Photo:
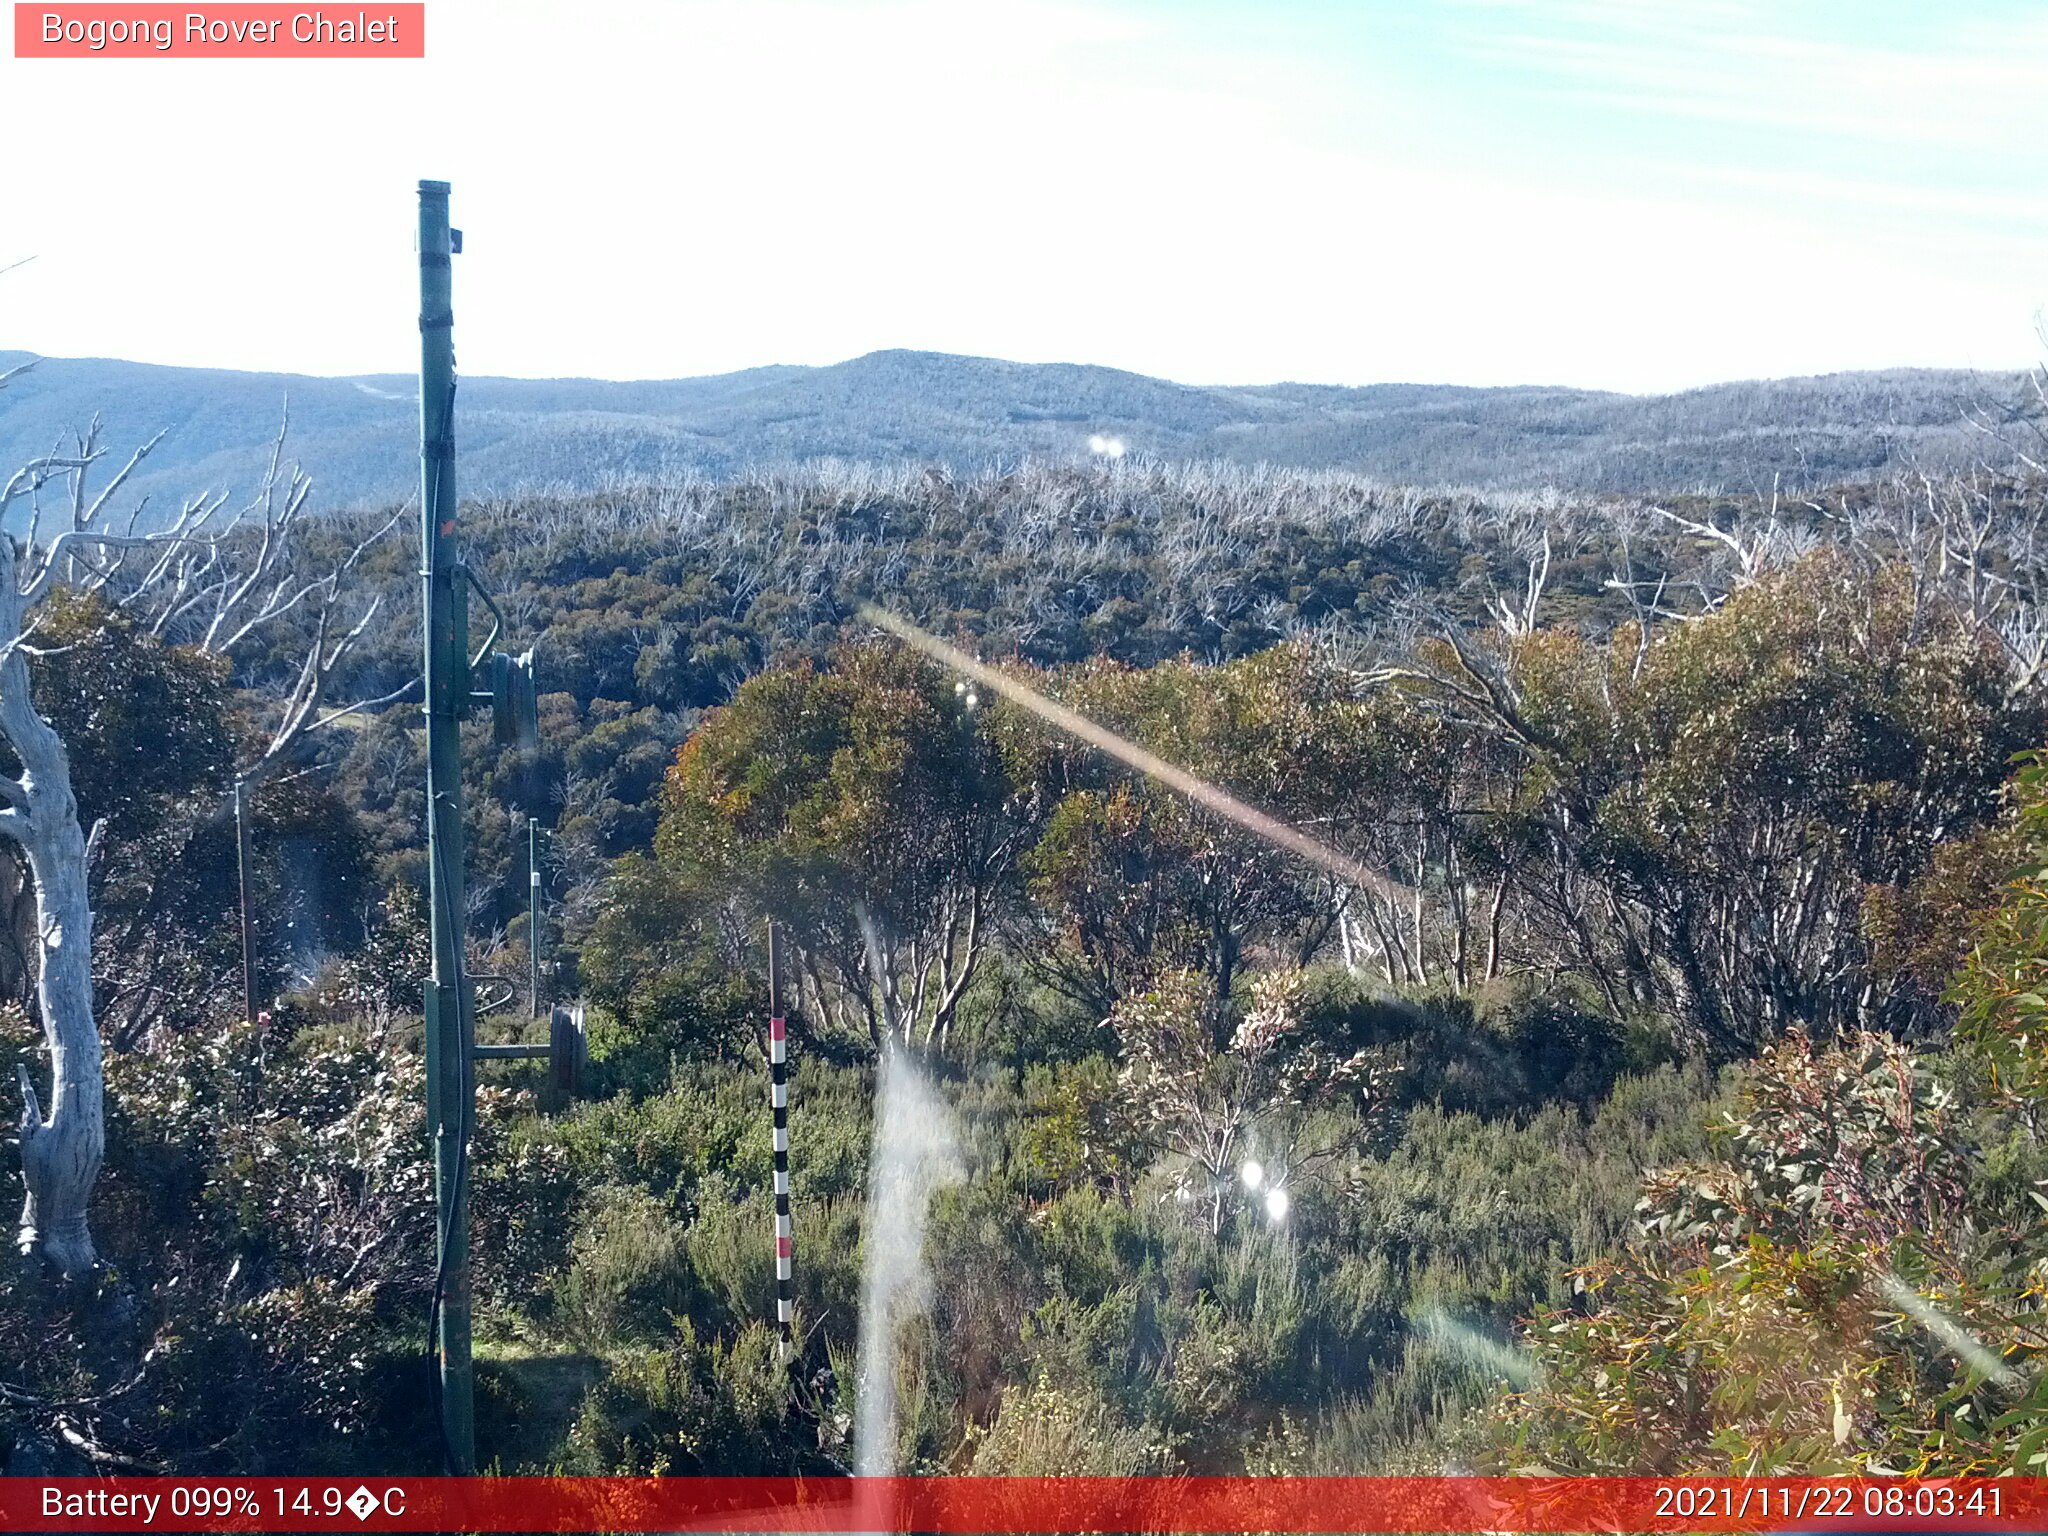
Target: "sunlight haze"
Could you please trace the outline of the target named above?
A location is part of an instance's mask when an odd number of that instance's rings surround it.
[[[0,346],[165,363],[332,374],[411,371],[417,362],[409,249],[417,178],[447,178],[469,246],[455,273],[464,371],[518,376],[677,377],[779,363],[821,364],[888,347],[1107,365],[1194,383],[1554,383],[1648,392],[1728,379],[1904,365],[2015,368],[2036,356],[2035,315],[2047,297],[2048,12],[2013,4],[1770,6],[1745,0],[1206,4],[708,3],[578,5],[431,0],[426,61],[6,60],[0,78],[17,127],[0,166],[0,264],[35,258],[0,278]],[[81,111],[113,86],[123,111]]]

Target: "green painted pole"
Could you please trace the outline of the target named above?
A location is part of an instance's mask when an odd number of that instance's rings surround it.
[[[449,184],[422,180],[419,184],[420,341],[424,710],[427,729],[427,801],[432,969],[425,996],[428,1126],[434,1156],[437,1202],[437,1339],[441,1421],[449,1473],[468,1476],[475,1470],[471,1336],[467,1157],[473,1105],[474,999],[463,964],[464,857],[458,729],[470,702],[466,579],[459,557],[453,430],[454,373],[451,256],[460,244],[449,223]]]
[[[541,1014],[540,964],[540,925],[541,875],[538,860],[538,819],[529,817],[529,939],[530,961],[530,1016],[537,1018]]]

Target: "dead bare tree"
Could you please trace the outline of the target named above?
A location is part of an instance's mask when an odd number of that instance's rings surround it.
[[[264,485],[241,510],[224,514],[228,498],[211,494],[188,501],[159,528],[145,529],[146,499],[117,517],[113,499],[161,438],[144,443],[96,493],[91,472],[106,457],[96,420],[69,450],[31,460],[0,486],[0,522],[17,502],[27,501],[31,515],[24,538],[0,537],[0,736],[20,764],[16,776],[0,775],[0,832],[22,853],[35,892],[36,1002],[51,1060],[50,1105],[45,1115],[25,1066],[17,1071],[23,1099],[20,1150],[26,1194],[17,1245],[68,1276],[87,1271],[98,1261],[88,1222],[90,1194],[104,1151],[102,1055],[94,998],[88,863],[105,824],[81,825],[65,743],[33,702],[30,665],[46,602],[61,590],[102,593],[116,605],[143,613],[152,633],[184,638],[204,653],[221,656],[290,613],[310,616],[310,636],[296,677],[266,726],[267,738],[237,774],[246,784],[271,772],[311,730],[348,711],[322,714],[328,682],[376,615],[374,598],[351,625],[343,616],[343,581],[368,546],[396,524],[402,509],[334,565],[312,576],[298,569],[293,531],[306,506],[310,484],[296,468],[282,472],[282,426]],[[45,491],[67,492],[64,525],[44,539]]]
[[[1512,639],[1527,637],[1535,632],[1549,575],[1552,557],[1551,531],[1546,524],[1532,529],[1524,528],[1514,542],[1516,553],[1525,563],[1524,590],[1512,601],[1495,589],[1490,598],[1489,607],[1505,635]]]
[[[1702,522],[1654,504],[1647,510],[1695,540],[1702,551],[1719,546],[1729,566],[1716,589],[1704,572],[1693,580],[1704,611],[1716,608],[1734,591],[1758,581],[1768,572],[1788,565],[1817,546],[1818,538],[1809,530],[1797,528],[1785,521],[1779,481],[1774,477],[1767,502],[1760,495],[1758,515],[1730,531],[1710,520]],[[1799,504],[1810,512],[1822,510],[1808,500]]]

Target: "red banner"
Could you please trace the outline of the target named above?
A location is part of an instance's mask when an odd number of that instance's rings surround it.
[[[722,1531],[1002,1533],[1022,1532],[1800,1532],[2048,1530],[2048,1479],[1248,1478],[593,1478],[150,1478],[46,1479],[0,1478],[0,1528],[9,1531],[354,1531],[591,1532]]]
[[[14,50],[16,58],[424,58],[425,3],[377,3],[368,9],[227,2],[186,7],[162,4],[47,4],[18,0],[14,7]]]

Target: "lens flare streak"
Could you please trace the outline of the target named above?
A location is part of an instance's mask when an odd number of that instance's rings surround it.
[[[1229,794],[1220,788],[1171,763],[947,643],[905,619],[871,604],[862,604],[857,615],[973,681],[985,691],[1001,695],[1077,739],[1166,784],[1267,841],[1322,868],[1354,887],[1372,890],[1391,902],[1413,900],[1414,891]]]
[[[1985,1378],[2006,1386],[2017,1385],[2017,1377],[1988,1347],[1961,1324],[1935,1307],[1897,1275],[1887,1273],[1879,1280],[1879,1289],[1889,1302],[1925,1329],[1950,1351]]]

